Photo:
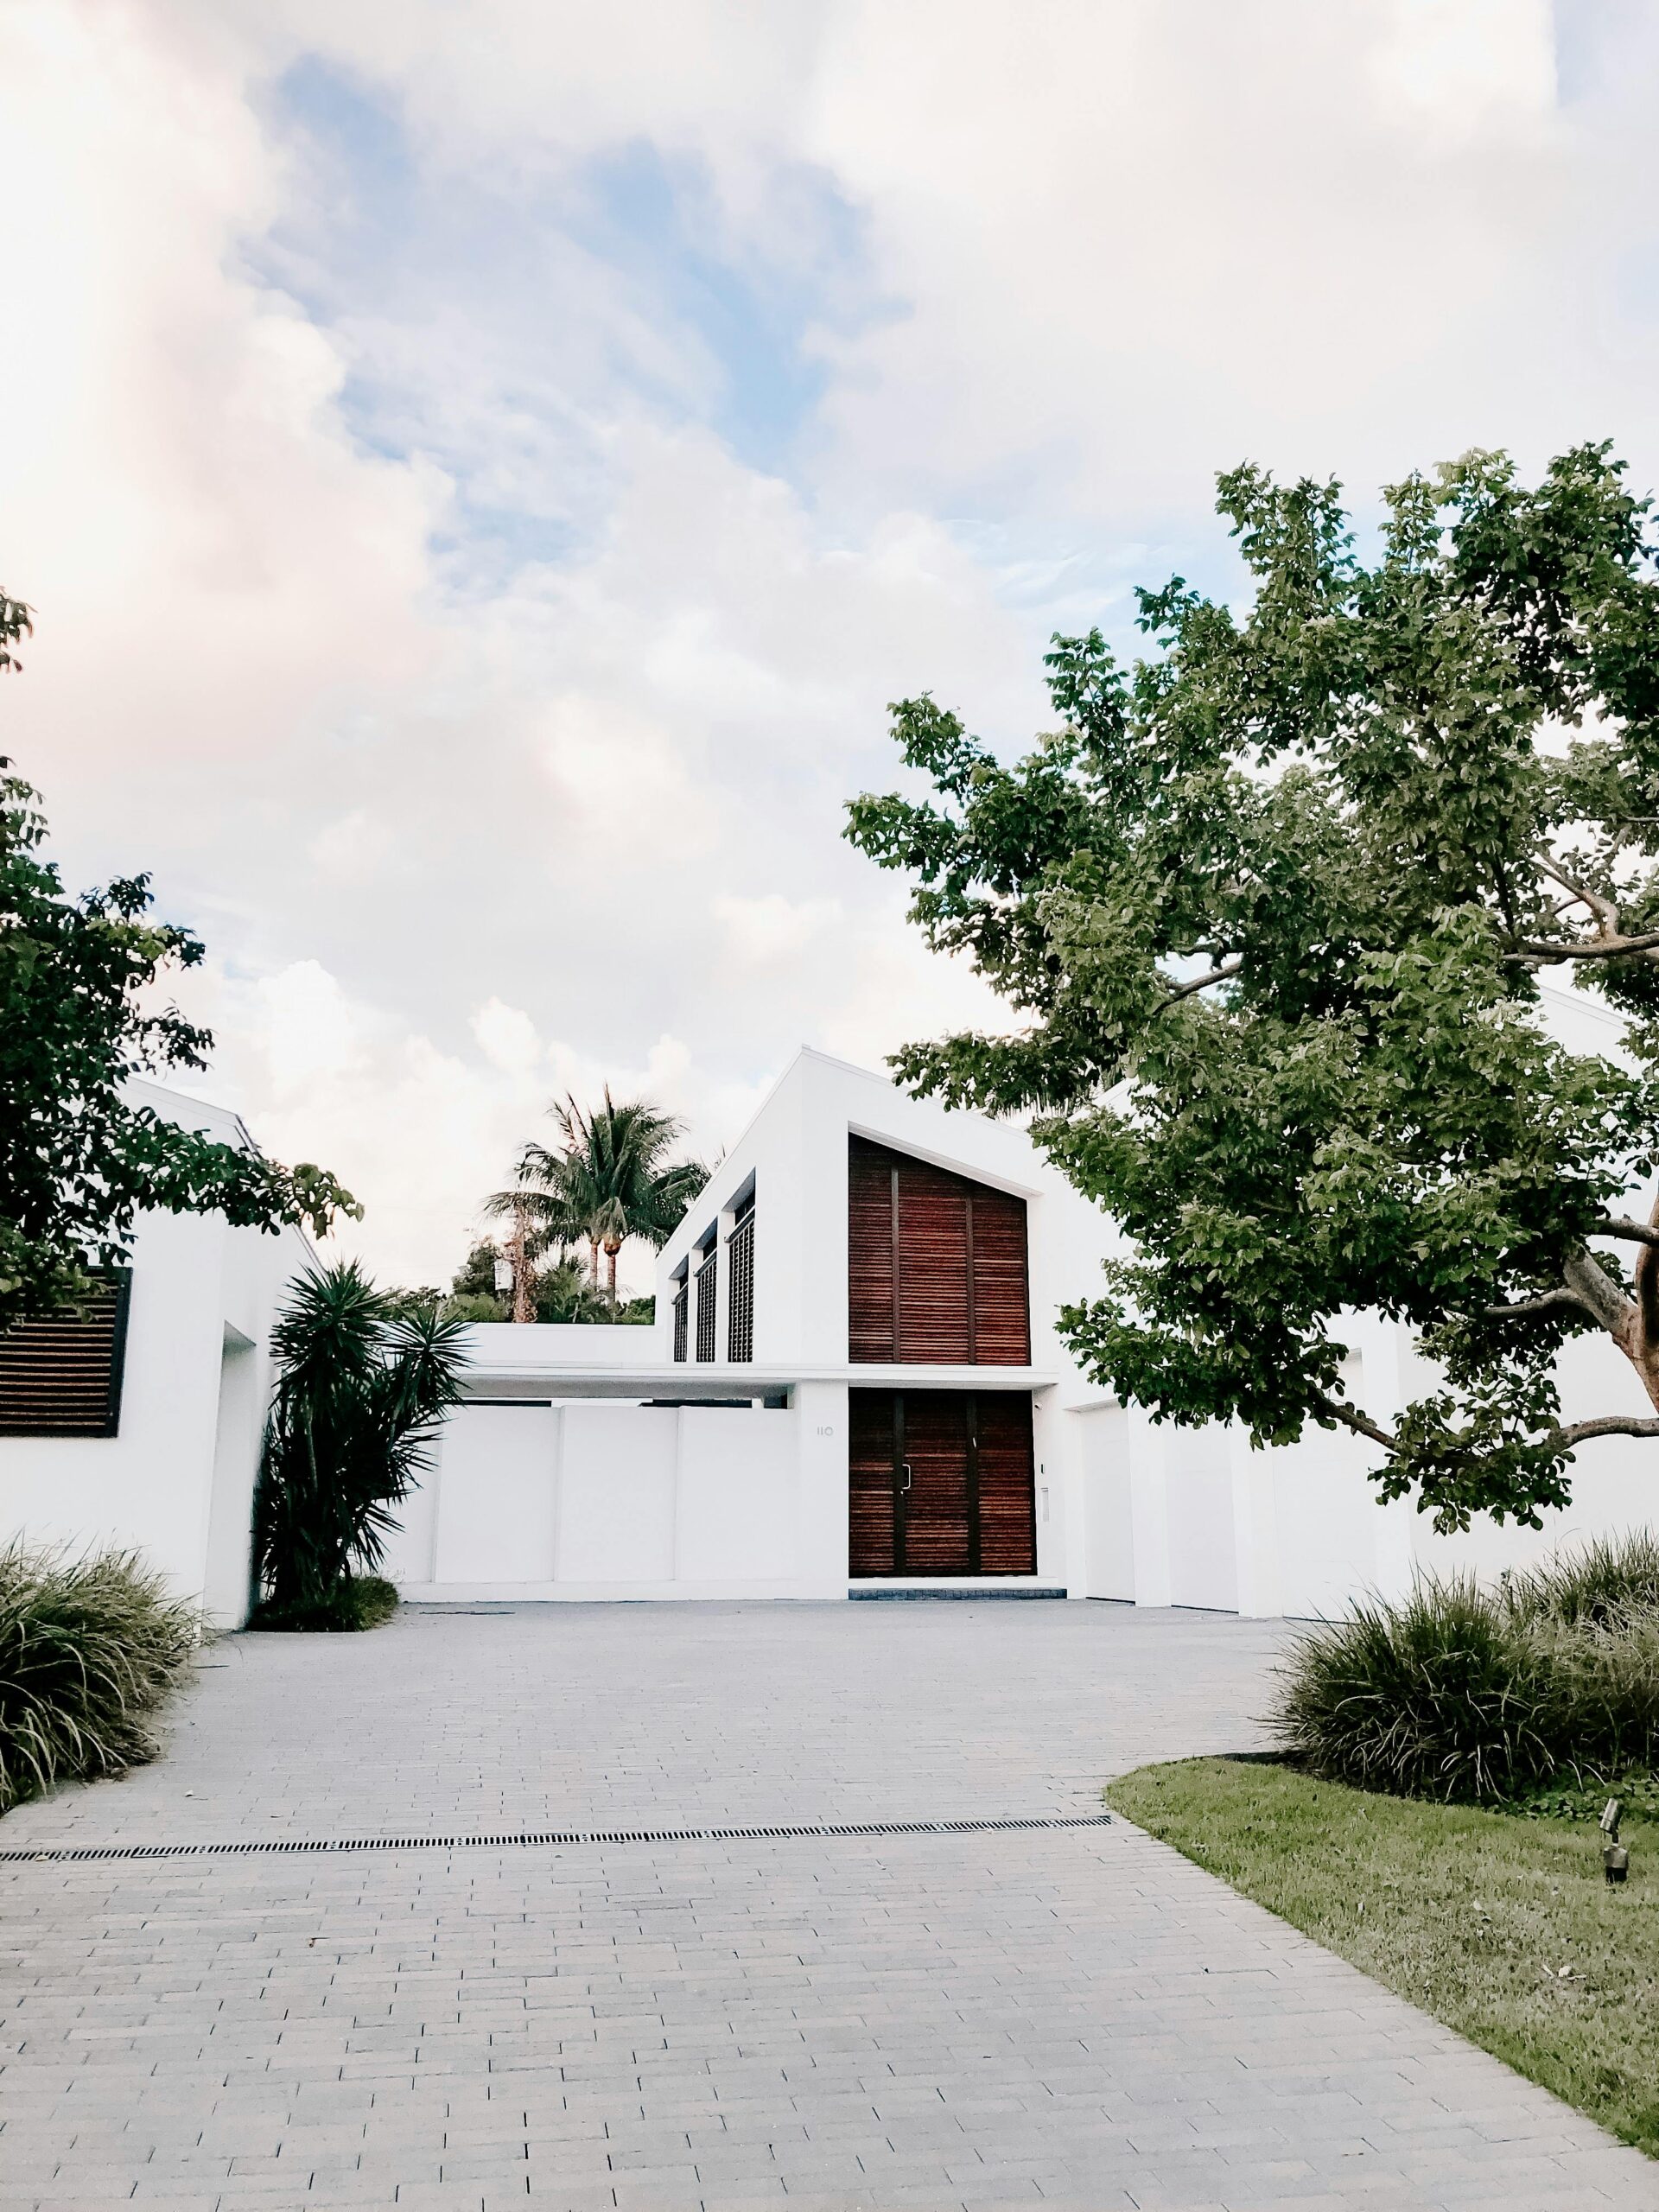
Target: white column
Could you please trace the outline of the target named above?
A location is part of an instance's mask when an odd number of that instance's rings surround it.
[[[1235,1544],[1236,1604],[1241,1618],[1277,1618],[1283,1611],[1279,1567],[1276,1496],[1270,1452],[1252,1450],[1248,1431],[1238,1422],[1228,1427]]]
[[[844,1383],[811,1382],[795,1386],[791,1410],[798,1431],[798,1570],[804,1596],[846,1599],[849,1567],[849,1390]],[[755,1419],[779,1420],[777,1414],[759,1414]]]
[[[1168,1606],[1172,1601],[1165,1431],[1153,1424],[1141,1407],[1129,1408],[1129,1457],[1135,1604],[1152,1606]]]
[[[1081,1441],[1077,1418],[1059,1403],[1057,1391],[1050,1390],[1033,1395],[1033,1409],[1035,1467],[1038,1573],[1046,1581],[1064,1584],[1068,1597],[1081,1599],[1086,1594],[1085,1521]]]

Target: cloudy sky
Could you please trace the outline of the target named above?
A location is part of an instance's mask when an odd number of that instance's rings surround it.
[[[839,842],[844,798],[891,778],[885,702],[929,688],[1007,747],[1042,726],[1039,652],[1054,627],[1125,627],[1130,585],[1179,571],[1225,590],[1236,577],[1209,503],[1214,472],[1243,458],[1371,486],[1474,444],[1511,446],[1528,465],[1584,436],[1615,437],[1643,489],[1659,481],[1659,223],[1647,168],[1659,92],[1659,17],[1637,0],[1,0],[0,177],[7,213],[0,582],[39,612],[25,675],[0,695],[0,741],[43,791],[71,884],[148,867],[163,912],[199,929],[211,957],[188,1001],[219,1033],[208,1091],[237,1105],[270,1150],[330,1164],[368,1203],[360,1245],[390,1278],[446,1275],[550,1093],[643,1088],[686,1116],[699,1149],[725,1145],[801,1040],[872,1065],[902,1039],[986,1011],[973,979],[927,958],[902,925],[902,891]]]

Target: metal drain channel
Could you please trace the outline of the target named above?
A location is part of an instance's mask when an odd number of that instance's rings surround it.
[[[66,1846],[0,1850],[0,1864],[165,1860],[219,1856],[259,1856],[442,1850],[497,1850],[602,1844],[675,1844],[689,1842],[976,1834],[992,1832],[1083,1829],[1111,1825],[1110,1815],[1091,1815],[921,1821],[689,1827],[671,1828],[575,1829],[468,1834],[259,1839],[234,1841]]]

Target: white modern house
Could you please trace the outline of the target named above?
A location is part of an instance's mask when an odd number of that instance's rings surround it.
[[[1469,1567],[1485,1576],[1566,1541],[1654,1522],[1659,1453],[1637,1440],[1605,1440],[1580,1452],[1572,1506],[1541,1534],[1480,1523],[1465,1537],[1441,1539],[1407,1501],[1379,1506],[1361,1439],[1311,1428],[1294,1447],[1258,1452],[1230,1426],[1179,1430],[1116,1403],[1074,1367],[1055,1329],[1060,1305],[1092,1294],[1116,1232],[1046,1164],[1020,1127],[918,1101],[870,1072],[803,1049],[658,1257],[655,1326],[488,1325],[473,1331],[467,1402],[447,1422],[387,1561],[406,1597],[423,1600],[829,1599],[994,1593],[1306,1616],[1338,1611],[1363,1589],[1402,1592],[1418,1567]],[[250,1508],[269,1377],[268,1332],[285,1286],[312,1256],[302,1237],[231,1230],[219,1217],[156,1216],[142,1223],[128,1291],[82,1325],[76,1366],[52,1355],[49,1323],[0,1341],[0,1537],[136,1545],[227,1625],[245,1618]],[[1363,1314],[1351,1319],[1350,1395],[1384,1422],[1425,1385],[1409,1332]],[[1613,1348],[1586,1338],[1568,1347],[1561,1372],[1567,1416],[1645,1404]],[[1575,996],[1551,1014],[1578,1048],[1617,1049],[1617,1025]],[[149,1103],[238,1142],[248,1141],[233,1116],[147,1087]]]
[[[1366,1476],[1372,1448],[1349,1433],[1310,1429],[1294,1447],[1258,1452],[1230,1425],[1179,1430],[1115,1402],[1075,1368],[1055,1330],[1060,1304],[1090,1294],[1117,1234],[1042,1158],[1020,1128],[916,1100],[870,1072],[803,1049],[659,1257],[655,1328],[493,1326],[475,1331],[468,1402],[447,1424],[435,1473],[410,1505],[391,1566],[407,1596],[439,1600],[757,1597],[835,1599],[996,1592],[1304,1616],[1339,1610],[1362,1589],[1403,1592],[1418,1567],[1495,1572],[1564,1541],[1653,1522],[1659,1454],[1636,1440],[1606,1440],[1580,1453],[1573,1507],[1541,1535],[1481,1522],[1465,1538],[1440,1538],[1408,1501],[1381,1506]],[[1384,1421],[1425,1386],[1408,1332],[1363,1314],[1351,1324],[1351,1395]],[[1612,1347],[1580,1339],[1563,1363],[1567,1411],[1647,1408]],[[1560,1020],[1602,1019],[1575,999]]]
[[[0,1542],[16,1537],[44,1548],[106,1545],[140,1551],[180,1594],[200,1598],[217,1624],[240,1626],[250,1606],[251,1510],[270,1382],[269,1331],[287,1286],[315,1257],[301,1231],[232,1228],[221,1214],[142,1216],[129,1272],[86,1316],[28,1324],[0,1338]],[[221,1141],[251,1148],[251,1136],[236,1115],[147,1082],[130,1085],[135,1101]]]

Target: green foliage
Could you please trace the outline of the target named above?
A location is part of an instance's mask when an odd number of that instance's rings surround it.
[[[76,1300],[95,1274],[125,1261],[138,1211],[222,1211],[232,1223],[275,1231],[284,1223],[304,1223],[323,1234],[335,1214],[361,1211],[330,1174],[308,1163],[285,1170],[258,1154],[175,1124],[126,1096],[131,1076],[202,1065],[213,1038],[154,995],[168,972],[199,964],[204,948],[189,931],[151,919],[148,877],[128,877],[73,899],[64,894],[56,868],[40,856],[47,830],[32,791],[0,758],[0,1327]],[[0,666],[5,665],[4,640],[17,634],[17,606],[0,596]]]
[[[1566,454],[1529,488],[1503,455],[1481,454],[1391,488],[1376,559],[1359,559],[1334,485],[1281,486],[1249,466],[1220,479],[1219,509],[1240,543],[1254,594],[1238,613],[1174,582],[1138,601],[1149,655],[1121,669],[1099,632],[1056,639],[1046,666],[1058,727],[1010,767],[925,694],[893,709],[899,748],[933,791],[855,800],[847,835],[874,861],[914,879],[912,914],[934,947],[967,955],[1018,1015],[1018,1033],[910,1046],[893,1065],[915,1090],[994,1112],[1036,1110],[1033,1133],[1070,1179],[1122,1223],[1134,1250],[1109,1271],[1105,1296],[1065,1308],[1062,1326],[1076,1355],[1103,1384],[1178,1424],[1237,1418],[1262,1446],[1342,1421],[1378,1442],[1383,1496],[1411,1493],[1447,1528],[1482,1510],[1529,1522],[1565,1497],[1571,1452],[1590,1433],[1659,1433],[1659,1421],[1561,1424],[1553,1363],[1567,1336],[1600,1328],[1626,1353],[1659,1407],[1659,1256],[1616,1210],[1656,1162],[1659,1090],[1624,1066],[1553,1043],[1540,1020],[1538,970],[1563,960],[1631,1017],[1633,1047],[1650,1063],[1659,1048],[1659,592],[1639,505],[1605,446]],[[1344,1315],[1370,1308],[1418,1329],[1443,1378],[1389,1433],[1344,1397]],[[1588,1241],[1612,1236],[1638,1244],[1636,1280]]]
[[[281,1605],[270,1600],[261,1604],[249,1621],[255,1630],[295,1632],[360,1632],[384,1625],[396,1613],[400,1601],[396,1585],[378,1576],[347,1576],[321,1596],[309,1599],[298,1598]]]
[[[397,1526],[393,1510],[429,1463],[435,1427],[460,1400],[464,1324],[426,1308],[397,1318],[354,1262],[307,1274],[296,1287],[271,1334],[277,1373],[254,1509],[255,1567],[265,1598],[257,1617],[260,1626],[361,1626],[351,1585],[359,1568],[372,1576],[383,1560],[385,1539]]]
[[[0,1813],[67,1780],[118,1775],[156,1754],[148,1726],[156,1709],[188,1668],[200,1634],[195,1609],[169,1598],[161,1577],[145,1569],[134,1554],[106,1552],[83,1559],[31,1553],[15,1541],[0,1552]]]
[[[1274,1723],[1289,1755],[1312,1773],[1396,1794],[1480,1803],[1514,1799],[1567,1776],[1605,1777],[1659,1759],[1659,1605],[1652,1602],[1655,1545],[1640,1535],[1622,1544],[1606,1543],[1510,1581],[1492,1595],[1464,1580],[1421,1580],[1399,1605],[1373,1601],[1357,1606],[1352,1618],[1319,1624],[1299,1637],[1282,1666]]]
[[[1530,1818],[1377,1796],[1319,1780],[1285,1767],[1211,1758],[1143,1769],[1109,1785],[1109,1804],[1235,1889],[1650,2155],[1659,2154],[1659,1831],[1636,1815],[1625,1831],[1632,1848],[1629,1883],[1611,1889],[1602,1879],[1598,1835],[1576,1820]]]

